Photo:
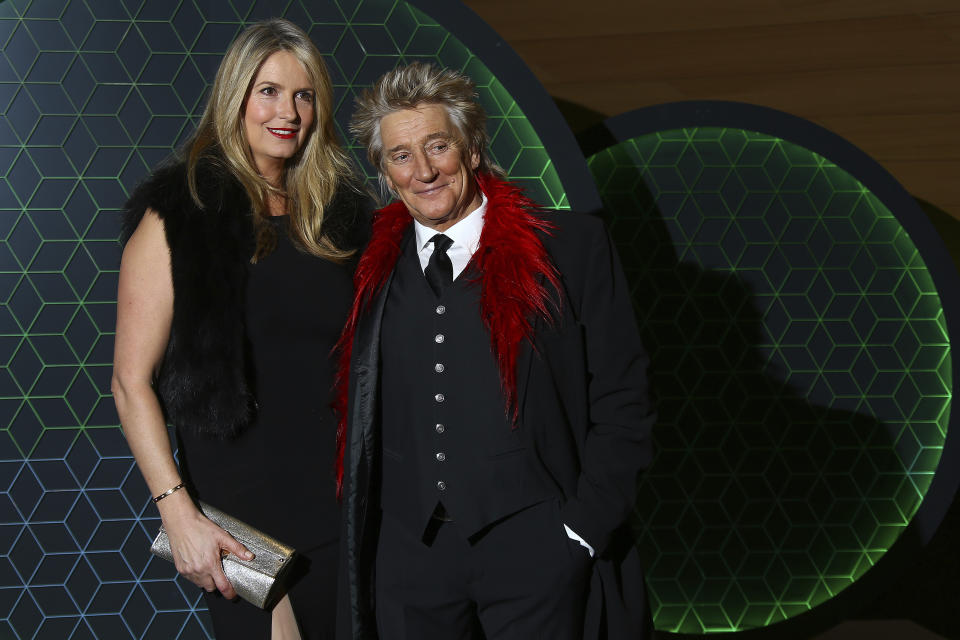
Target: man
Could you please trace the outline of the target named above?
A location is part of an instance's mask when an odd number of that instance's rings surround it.
[[[357,268],[355,306],[342,338],[341,400],[346,416],[341,432],[344,523],[342,598],[350,603],[338,623],[340,637],[414,640],[571,638],[597,637],[640,639],[646,616],[642,577],[623,525],[632,508],[638,472],[649,462],[652,413],[646,395],[646,364],[622,270],[599,219],[570,213],[542,213],[501,175],[486,153],[485,117],[470,79],[456,72],[418,63],[389,72],[359,98],[351,128],[397,201],[376,214],[372,239]]]

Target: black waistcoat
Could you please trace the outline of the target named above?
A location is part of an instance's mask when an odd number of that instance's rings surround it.
[[[414,250],[415,242],[409,242],[398,261],[384,310],[381,339],[382,439],[383,444],[381,507],[416,533],[422,532],[439,501],[468,536],[492,522],[557,492],[544,478],[542,469],[506,416],[498,369],[491,351],[489,335],[481,320],[479,307],[480,283],[470,283],[470,267],[437,299],[427,283]]]

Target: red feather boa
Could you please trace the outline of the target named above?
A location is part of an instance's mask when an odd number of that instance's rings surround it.
[[[537,215],[538,207],[518,187],[489,175],[479,175],[478,182],[488,201],[478,248],[472,258],[481,286],[481,315],[490,335],[492,351],[497,361],[507,411],[515,422],[518,415],[516,365],[520,342],[533,339],[533,321],[537,315],[550,321],[550,296],[542,281],[549,282],[555,290],[560,291],[558,274],[537,233],[551,231],[553,224]],[[399,257],[401,241],[412,220],[403,202],[395,202],[374,213],[372,240],[360,260],[354,277],[355,297],[352,309],[337,345],[339,355],[335,407],[339,416],[337,435],[337,473],[338,495],[342,487],[348,393],[349,368],[354,334],[361,315],[383,286]]]

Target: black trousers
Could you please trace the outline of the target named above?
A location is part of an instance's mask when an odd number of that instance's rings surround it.
[[[457,521],[438,523],[427,537],[429,544],[384,513],[377,550],[375,591],[377,623],[380,640],[536,640],[581,640],[583,633],[583,617],[592,560],[587,550],[568,537],[560,520],[558,500],[544,501],[504,519],[470,540],[457,528]]]

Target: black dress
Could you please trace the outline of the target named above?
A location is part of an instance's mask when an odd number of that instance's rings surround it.
[[[335,418],[330,407],[335,363],[331,351],[344,324],[352,299],[352,264],[338,264],[300,252],[289,239],[287,215],[271,219],[277,231],[277,245],[272,253],[249,267],[245,317],[253,370],[248,377],[254,382],[258,408],[256,422],[237,437],[227,441],[178,432],[181,467],[198,498],[294,547],[301,556],[299,568],[309,571],[297,573],[288,591],[304,640],[333,638],[336,597],[339,512],[335,488]],[[271,615],[239,599],[231,602],[216,592],[205,595],[217,640],[269,640]]]

